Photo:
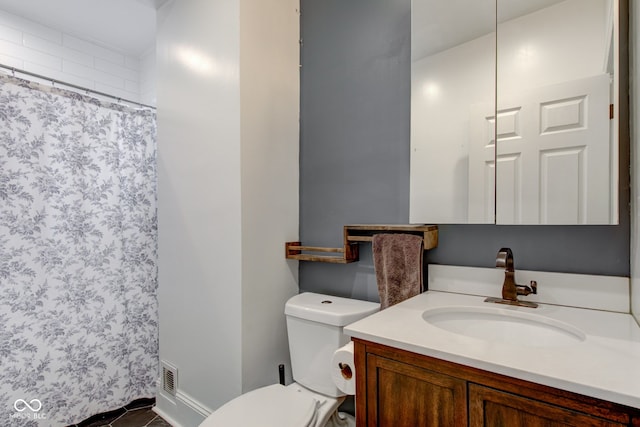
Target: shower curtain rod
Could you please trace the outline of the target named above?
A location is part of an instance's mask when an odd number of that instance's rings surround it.
[[[135,101],[130,100],[119,97],[92,89],[76,85],[35,73],[8,66],[0,63],[0,67],[10,71],[14,77],[15,73],[19,73],[30,76],[49,81],[54,85],[58,84],[73,88],[87,93],[91,93],[102,96],[117,100],[119,102],[124,102],[138,106],[156,110],[156,107]]]

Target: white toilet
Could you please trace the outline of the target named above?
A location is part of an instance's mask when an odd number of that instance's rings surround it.
[[[225,404],[204,420],[199,427],[319,427],[354,426],[355,422],[352,416],[345,414],[338,414],[337,409],[346,396],[334,383],[331,372],[331,363],[334,352],[349,342],[349,338],[343,334],[343,326],[365,317],[379,310],[379,304],[370,302],[311,293],[302,293],[289,299],[285,306],[292,371],[292,375],[295,382],[287,386],[276,384],[257,389],[242,395]]]

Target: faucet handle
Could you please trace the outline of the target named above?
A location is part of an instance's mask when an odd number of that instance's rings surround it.
[[[530,287],[532,291],[533,294],[537,294],[537,281],[533,280],[531,280],[530,283]]]

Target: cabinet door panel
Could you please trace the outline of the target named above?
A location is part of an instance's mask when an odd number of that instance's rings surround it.
[[[466,392],[465,381],[396,361],[369,354],[367,358],[367,409],[368,426],[387,427],[461,427],[467,425]]]
[[[474,384],[469,384],[469,427],[566,427],[570,426],[581,427],[620,427],[624,425],[594,417],[557,406]]]

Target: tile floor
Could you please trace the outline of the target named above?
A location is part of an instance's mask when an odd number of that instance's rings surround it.
[[[155,403],[155,399],[139,399],[122,408],[102,414],[93,416],[78,424],[69,427],[171,427],[171,425],[155,413],[152,409]]]

